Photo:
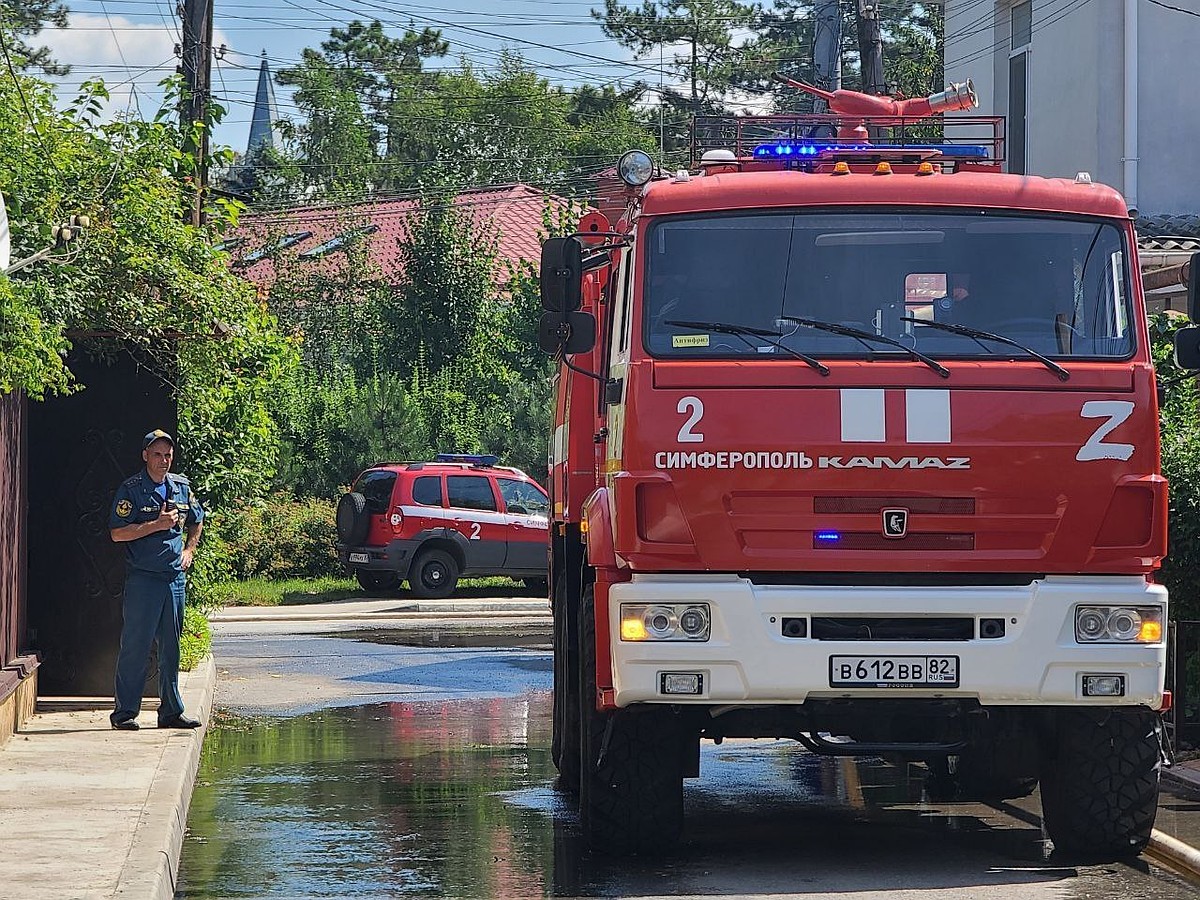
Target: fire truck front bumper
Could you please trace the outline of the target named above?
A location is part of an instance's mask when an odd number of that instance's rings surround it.
[[[837,586],[758,584],[735,575],[635,575],[632,581],[610,586],[608,608],[614,700],[618,707],[647,702],[733,705],[798,704],[810,699],[874,697],[964,698],[986,705],[1142,705],[1161,708],[1166,664],[1167,589],[1136,576],[1048,576],[1025,585],[967,586]],[[707,639],[685,635],[678,622],[691,609],[686,625],[697,632],[700,616],[708,615]]]

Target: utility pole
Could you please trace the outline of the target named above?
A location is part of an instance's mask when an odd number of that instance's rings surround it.
[[[883,71],[882,45],[878,15],[878,8],[874,0],[856,0],[856,10],[857,32],[860,60],[860,69],[863,93],[880,95],[886,93]]]
[[[814,11],[814,40],[813,53],[815,82],[817,86],[828,91],[834,91],[841,88],[841,52],[842,22],[839,0],[816,0]],[[814,103],[814,111],[819,113],[828,111],[825,100],[817,99]]]
[[[180,104],[180,123],[183,136],[183,153],[194,159],[194,170],[191,180],[185,184],[184,221],[196,226],[203,224],[203,197],[207,187],[209,144],[209,120],[208,111],[211,94],[212,22],[214,0],[181,0],[180,10],[182,29],[182,39],[180,72],[183,76],[185,92]],[[193,137],[194,122],[202,124],[198,142]]]

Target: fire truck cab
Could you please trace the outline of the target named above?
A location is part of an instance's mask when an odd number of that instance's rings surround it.
[[[942,795],[996,800],[1024,796],[1040,785],[1046,828],[1059,849],[1092,857],[1133,856],[1147,844],[1155,816],[1162,742],[1168,592],[1153,577],[1166,550],[1167,486],[1160,472],[1157,401],[1133,226],[1120,194],[1087,178],[1055,179],[1004,174],[994,120],[955,119],[975,136],[993,127],[993,140],[952,139],[949,118],[932,138],[914,139],[912,122],[830,116],[749,117],[697,125],[696,166],[664,175],[638,150],[620,160],[629,203],[618,223],[590,213],[575,236],[549,240],[544,248],[542,346],[560,359],[551,465],[551,578],[555,628],[554,755],[564,789],[578,794],[584,833],[594,849],[657,853],[681,834],[683,780],[699,775],[700,739],[788,736],[816,753],[923,762]]]

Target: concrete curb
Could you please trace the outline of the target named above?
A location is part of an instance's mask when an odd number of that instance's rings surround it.
[[[324,613],[298,613],[276,614],[251,613],[245,614],[222,614],[209,619],[214,624],[249,622],[344,621],[410,621],[416,623],[428,621],[441,621],[488,622],[506,619],[526,621],[551,620],[549,612],[538,610],[485,611],[410,612],[406,611],[388,612],[341,612],[332,610]]]
[[[1161,780],[1166,783],[1173,789],[1194,799],[1200,799],[1200,772],[1191,765],[1177,764],[1168,768],[1164,767],[1161,773]]]
[[[216,675],[215,663],[211,654],[192,673],[188,673],[182,691],[186,712],[204,723],[198,729],[171,734],[162,752],[113,895],[140,900],[169,900],[175,896],[175,883],[193,787],[198,769],[201,750],[211,714]]]

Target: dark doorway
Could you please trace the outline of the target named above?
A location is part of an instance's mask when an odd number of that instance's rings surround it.
[[[155,427],[175,431],[177,407],[164,380],[125,350],[97,356],[79,341],[67,364],[85,389],[72,395],[29,404],[28,644],[41,651],[43,662],[38,674],[41,695],[111,695],[121,627],[121,608],[124,578],[124,553],[108,535],[108,516],[115,488],[142,466],[140,438]],[[157,696],[157,678],[151,666],[146,694]]]

